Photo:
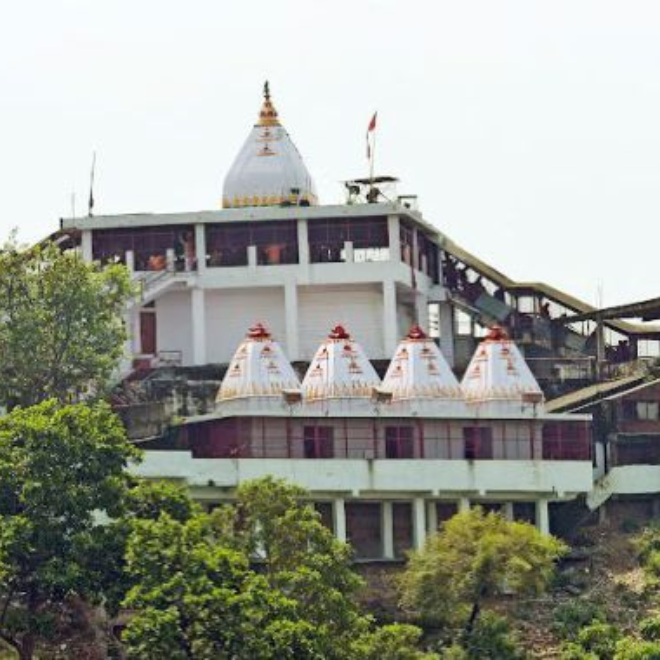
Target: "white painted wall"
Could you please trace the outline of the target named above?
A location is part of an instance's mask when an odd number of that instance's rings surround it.
[[[182,351],[182,364],[187,365],[192,364],[193,357],[192,338],[191,303],[191,291],[174,291],[163,294],[155,301],[157,320],[157,351]]]
[[[384,349],[382,287],[378,285],[364,285],[360,286],[320,286],[298,287],[299,312],[299,341],[302,360],[311,360],[322,339],[327,336],[332,327],[338,324],[343,324],[353,338],[362,345],[369,359],[390,359],[392,355],[387,355]]]
[[[284,291],[283,287],[265,288],[206,290],[206,327],[207,359],[209,363],[228,363],[251,325],[258,321],[263,323],[272,333],[275,339],[280,343],[288,357],[288,347],[286,343],[285,310]]]

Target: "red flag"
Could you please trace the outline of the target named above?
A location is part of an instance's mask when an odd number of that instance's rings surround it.
[[[375,112],[369,123],[367,130],[366,136],[367,146],[367,159],[371,159],[371,146],[369,142],[369,134],[375,130],[376,126],[377,116],[377,112]]]

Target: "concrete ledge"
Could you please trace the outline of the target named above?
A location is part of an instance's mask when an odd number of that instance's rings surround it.
[[[231,490],[244,481],[269,475],[288,480],[314,492],[363,494],[368,493],[415,493],[433,495],[444,493],[467,493],[480,496],[509,494],[550,495],[555,499],[590,491],[592,487],[592,466],[590,461],[433,460],[255,459],[193,459],[191,453],[186,451],[146,451],[144,463],[135,467],[135,473],[143,477],[181,480],[191,487],[213,487],[223,490]]]
[[[621,466],[612,468],[604,478],[607,490],[611,494],[627,494],[631,495],[638,494],[645,494],[660,493],[660,466],[650,465],[630,465],[628,466]]]

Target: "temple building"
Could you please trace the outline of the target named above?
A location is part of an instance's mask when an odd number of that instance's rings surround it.
[[[242,480],[272,474],[306,487],[323,518],[339,538],[351,540],[360,559],[390,560],[423,543],[426,535],[456,511],[476,504],[505,511],[506,516],[533,521],[545,532],[553,528],[566,502],[588,498],[601,455],[592,451],[590,414],[553,409],[545,401],[598,381],[625,351],[637,361],[660,353],[660,330],[615,320],[570,324],[570,316],[591,312],[589,306],[546,285],[516,283],[459,247],[423,216],[412,197],[382,192],[397,181],[390,176],[347,181],[345,203],[322,205],[302,157],[284,127],[267,86],[258,116],[223,183],[221,209],[197,212],[102,215],[63,219],[61,232],[71,238],[87,260],[119,261],[127,265],[141,291],[125,313],[130,335],[122,376],[143,393],[142,406],[121,413],[133,419],[146,456],[140,474],[185,482],[196,499],[210,506],[229,499]],[[162,416],[158,424],[136,423],[155,412]]]

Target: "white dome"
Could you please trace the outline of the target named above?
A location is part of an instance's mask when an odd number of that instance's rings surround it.
[[[216,399],[218,407],[224,414],[239,409],[259,410],[270,409],[283,409],[282,395],[285,390],[300,389],[300,383],[292,367],[278,343],[273,340],[270,334],[262,324],[258,323],[251,328],[237,350],[227,370]]]
[[[259,122],[255,125],[225,178],[223,189],[223,208],[292,205],[317,205],[315,186],[300,154],[286,131],[280,124],[277,112],[271,102],[269,88],[266,82],[264,89],[264,100],[259,118]]]
[[[302,390],[305,404],[311,411],[319,407],[326,412],[330,403],[333,412],[343,412],[372,411],[371,400],[374,388],[378,387],[381,381],[361,346],[353,340],[343,326],[337,325],[319,347],[302,382]]]
[[[500,327],[494,326],[478,347],[464,375],[461,386],[468,404],[478,405],[481,414],[535,414],[537,405],[543,410],[544,399],[542,391],[529,367],[515,344]]]
[[[391,410],[403,413],[466,413],[461,389],[457,380],[435,342],[427,336],[419,326],[415,325],[411,329],[406,338],[401,341],[389,366],[380,389],[392,394]]]

